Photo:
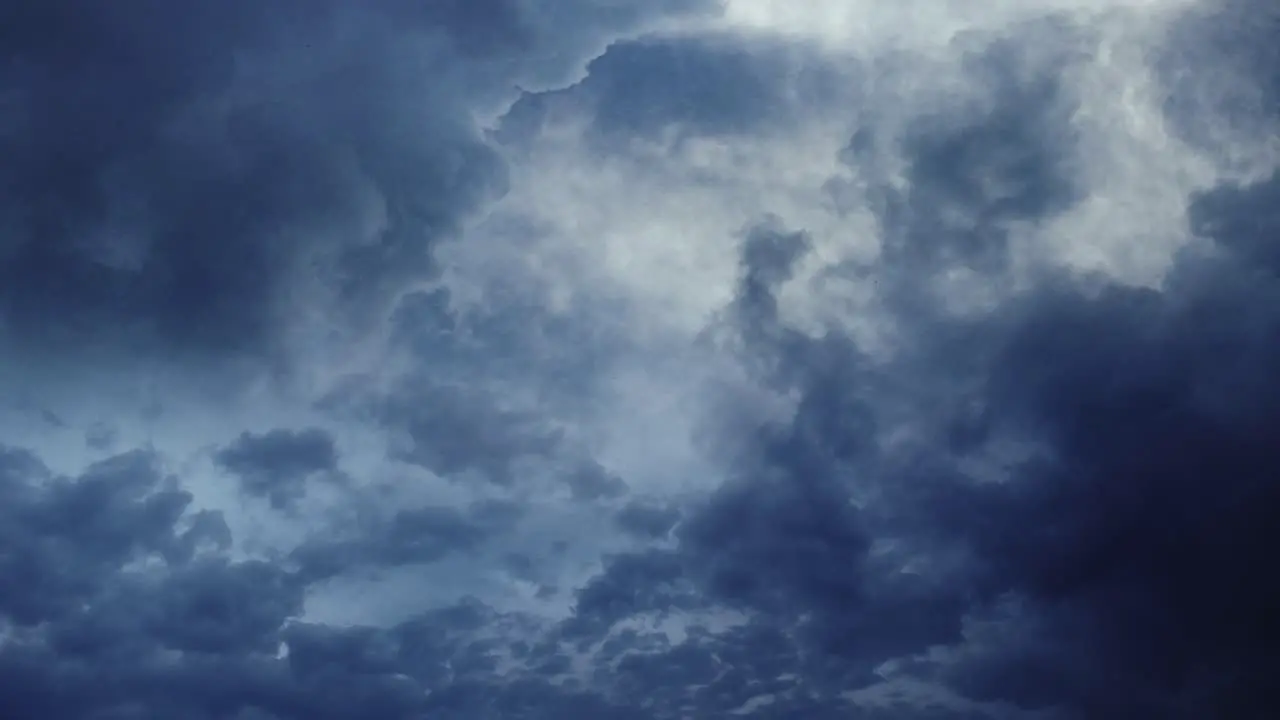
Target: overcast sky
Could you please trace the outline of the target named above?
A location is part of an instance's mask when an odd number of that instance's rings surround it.
[[[1280,718],[1280,575],[1280,16],[1266,0],[0,0],[0,715],[17,720],[1187,720]]]

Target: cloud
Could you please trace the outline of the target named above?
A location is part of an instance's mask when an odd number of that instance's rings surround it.
[[[425,467],[448,477],[474,469],[493,482],[504,484],[512,482],[512,463],[523,455],[542,455],[550,452],[560,439],[554,429],[539,427],[541,418],[530,413],[503,410],[492,405],[493,401],[485,397],[468,397],[467,393],[427,386],[412,394],[405,392],[393,397],[385,411],[390,424],[404,429],[404,448],[396,451],[402,460]]]
[[[278,429],[262,434],[243,433],[232,443],[215,453],[215,463],[239,477],[243,491],[249,495],[269,498],[274,507],[283,508],[306,491],[305,484],[310,475],[338,469],[338,456],[334,439],[330,434],[318,427],[297,431]]]
[[[516,2],[444,3],[421,9],[397,0],[359,8],[346,3],[286,3],[270,10],[239,1],[177,14],[159,5],[125,11],[89,6],[50,10],[31,3],[16,4],[6,25],[14,50],[5,66],[4,176],[4,289],[0,304],[9,336],[45,350],[131,347],[168,357],[279,354],[335,325],[351,332],[371,323],[405,285],[434,273],[433,246],[454,235],[465,216],[505,190],[503,161],[481,138],[471,113],[493,106],[526,74],[541,82],[576,71],[580,51],[646,19],[623,5],[610,10],[589,5],[549,43],[535,8]]]
[[[820,98],[821,93],[839,81],[839,74],[802,48],[761,38],[752,42],[732,34],[676,37],[657,36],[615,43],[586,67],[586,76],[576,86],[553,93],[524,94],[504,117],[495,136],[505,144],[526,144],[568,113],[585,113],[592,119],[588,131],[593,141],[605,145],[659,140],[672,131],[683,137],[742,135],[794,120],[791,114]],[[801,82],[792,82],[788,75],[802,67]],[[672,83],[669,78],[679,76],[680,82]]]
[[[77,479],[52,476],[37,458],[23,451],[6,449],[4,481],[7,547],[3,573],[7,576],[3,604],[8,619],[26,626],[59,619],[90,599],[100,583],[110,580],[123,564],[151,554],[176,560],[188,557],[202,540],[220,541],[216,520],[197,522],[184,532],[174,525],[184,515],[192,497],[159,472],[153,457],[140,451],[123,454],[90,467]]]
[[[1276,518],[1280,267],[1274,247],[1279,164],[1272,12],[1252,0],[831,3],[551,0],[324,2],[188,8],[16,5],[0,13],[0,87],[0,436],[0,701],[24,718],[334,718],[1126,718],[1271,717],[1280,588],[1265,569]]]
[[[1268,476],[1275,461],[1263,438],[1276,410],[1261,368],[1275,355],[1275,344],[1253,329],[1274,324],[1266,297],[1274,293],[1275,274],[1250,271],[1228,252],[1224,259],[1187,261],[1164,293],[1112,289],[1092,298],[1073,292],[1045,299],[1013,328],[991,375],[988,413],[997,427],[1011,425],[1043,445],[1037,457],[1015,470],[1016,481],[1003,485],[968,488],[983,516],[958,519],[983,566],[977,574],[984,591],[1012,595],[1024,603],[1016,617],[1044,636],[1029,649],[1038,659],[1023,657],[1015,642],[1006,657],[995,639],[969,668],[962,663],[957,673],[987,694],[1018,689],[1003,674],[1035,672],[1040,702],[1064,702],[1096,717],[1148,712],[1209,712],[1225,707],[1244,714],[1263,712],[1269,701],[1257,678],[1271,666],[1265,649],[1272,624],[1260,608],[1273,601],[1274,583],[1254,570],[1257,555],[1268,543],[1276,501]],[[934,512],[956,514],[953,506]]]
[[[311,582],[326,579],[350,570],[364,571],[396,566],[431,563],[451,553],[472,550],[491,534],[502,530],[520,515],[518,508],[490,504],[472,508],[468,514],[446,506],[430,506],[396,511],[389,517],[378,515],[360,518],[354,527],[345,532],[345,539],[317,538],[297,548],[293,554],[302,574]]]
[[[429,169],[451,144],[479,159],[486,153],[454,115],[429,115],[435,129],[404,145],[391,126],[423,120],[418,99],[399,96],[396,75],[413,56],[389,40],[387,23],[422,21],[377,10],[351,20],[349,37],[340,39],[327,27],[337,6],[303,15],[288,7],[283,18],[240,2],[178,16],[158,6],[143,12],[25,10],[12,30],[30,38],[8,66],[18,116],[5,137],[15,162],[6,164],[7,212],[5,318],[12,332],[35,341],[93,343],[133,336],[171,352],[240,352],[261,350],[280,329],[292,297],[322,300],[307,289],[326,275],[356,297],[365,297],[398,266],[420,257],[439,232],[426,230],[455,220],[453,205],[482,195],[493,182],[496,161],[467,163],[468,174],[452,178]],[[392,157],[418,156],[417,171]],[[108,51],[122,44],[133,49],[126,55]],[[369,125],[370,117],[384,117],[390,124]]]
[[[668,535],[681,518],[681,510],[671,507],[664,507],[632,502],[623,507],[615,516],[618,524],[626,531],[642,538],[660,539]]]
[[[965,98],[947,115],[924,114],[901,125],[900,108],[873,111],[841,156],[854,172],[831,190],[848,189],[850,209],[869,208],[882,231],[880,257],[868,267],[832,267],[821,279],[876,280],[896,335],[891,355],[866,354],[858,337],[814,336],[787,311],[824,243],[776,217],[746,233],[743,265],[728,319],[761,383],[789,398],[794,416],[779,428],[763,417],[741,463],[744,470],[684,518],[677,555],[664,555],[662,581],[638,571],[647,555],[618,557],[579,606],[579,613],[661,612],[687,601],[642,592],[681,579],[709,598],[762,612],[759,622],[792,622],[793,641],[827,654],[841,670],[949,647],[955,655],[931,675],[976,698],[1095,717],[1186,712],[1265,701],[1250,685],[1265,674],[1264,643],[1234,642],[1211,618],[1234,617],[1225,598],[1268,596],[1265,581],[1242,572],[1249,562],[1192,547],[1261,547],[1270,499],[1264,482],[1247,479],[1272,464],[1247,442],[1269,417],[1256,370],[1267,365],[1266,322],[1253,309],[1270,297],[1265,274],[1232,257],[1243,242],[1252,254],[1265,244],[1269,184],[1229,180],[1236,167],[1224,161],[1219,186],[1199,180],[1162,196],[1182,203],[1167,219],[1168,277],[1146,290],[1147,272],[1123,259],[1098,266],[1068,252],[1066,229],[1097,212],[1100,196],[1128,191],[1099,181],[1094,148],[1129,131],[1084,120],[1098,100],[1080,84],[1092,61],[1075,55],[1097,28],[981,31],[960,57]],[[1203,413],[1232,413],[1230,399],[1249,397],[1260,417],[1236,417],[1229,429]],[[1241,505],[1215,503],[1224,476],[1241,481]],[[1204,646],[1174,636],[1205,619]],[[1135,240],[1104,227],[1107,254]],[[1222,328],[1220,316],[1239,317],[1242,337]],[[1208,357],[1231,358],[1234,371],[1216,371]],[[1199,150],[1186,148],[1187,168],[1200,162]],[[1243,625],[1265,633],[1261,615]],[[1233,452],[1211,449],[1229,436]]]

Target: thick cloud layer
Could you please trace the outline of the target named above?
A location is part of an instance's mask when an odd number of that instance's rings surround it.
[[[512,0],[476,2],[42,3],[17,1],[0,7],[0,700],[11,717],[63,719],[540,718],[1274,718],[1280,658],[1280,587],[1267,562],[1280,540],[1280,213],[1280,72],[1274,11],[1253,0],[1042,0],[1014,3]]]
[[[410,3],[394,1],[378,3],[203,3],[191,8],[158,3],[109,9],[94,3],[9,2],[4,13],[5,79],[3,250],[5,261],[0,306],[9,333],[23,342],[54,343],[54,348],[142,343],[168,353],[254,353],[271,349],[300,322],[373,321],[395,290],[434,271],[431,247],[452,234],[466,215],[506,186],[502,161],[480,138],[471,116],[500,100],[524,74],[564,74],[575,69],[557,54],[601,41],[601,29],[628,24],[629,9],[583,6],[578,26],[544,38],[537,6],[500,0],[478,3]]]
[[[237,352],[259,349],[279,332],[290,302],[324,302],[310,289],[320,280],[343,294],[363,295],[405,264],[430,256],[426,250],[497,177],[497,160],[467,133],[458,109],[444,113],[424,107],[438,91],[404,95],[401,76],[414,56],[388,25],[437,23],[441,18],[417,17],[407,6],[348,15],[340,5],[269,9],[254,3],[209,4],[193,10],[157,3],[124,10],[18,2],[6,24],[11,119],[5,133],[6,218],[4,316],[14,335],[66,342],[127,341],[136,334],[176,351]],[[470,154],[457,176],[442,172],[442,154]],[[467,17],[443,18],[458,23],[461,38],[468,38]],[[457,107],[454,93],[445,89],[441,100]]]

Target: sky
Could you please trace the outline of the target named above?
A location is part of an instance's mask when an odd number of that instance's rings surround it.
[[[771,0],[0,0],[0,707],[14,720],[1188,720],[1280,717],[1273,680],[1280,671],[1280,436],[1280,13],[1262,0]]]

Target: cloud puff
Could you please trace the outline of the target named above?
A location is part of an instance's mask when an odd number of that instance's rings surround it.
[[[305,483],[312,474],[337,470],[338,457],[334,439],[330,434],[320,428],[310,428],[299,431],[278,429],[262,434],[243,433],[233,442],[215,453],[215,461],[223,468],[239,477],[245,494],[269,498],[273,506],[284,507],[298,496],[305,493]]]

